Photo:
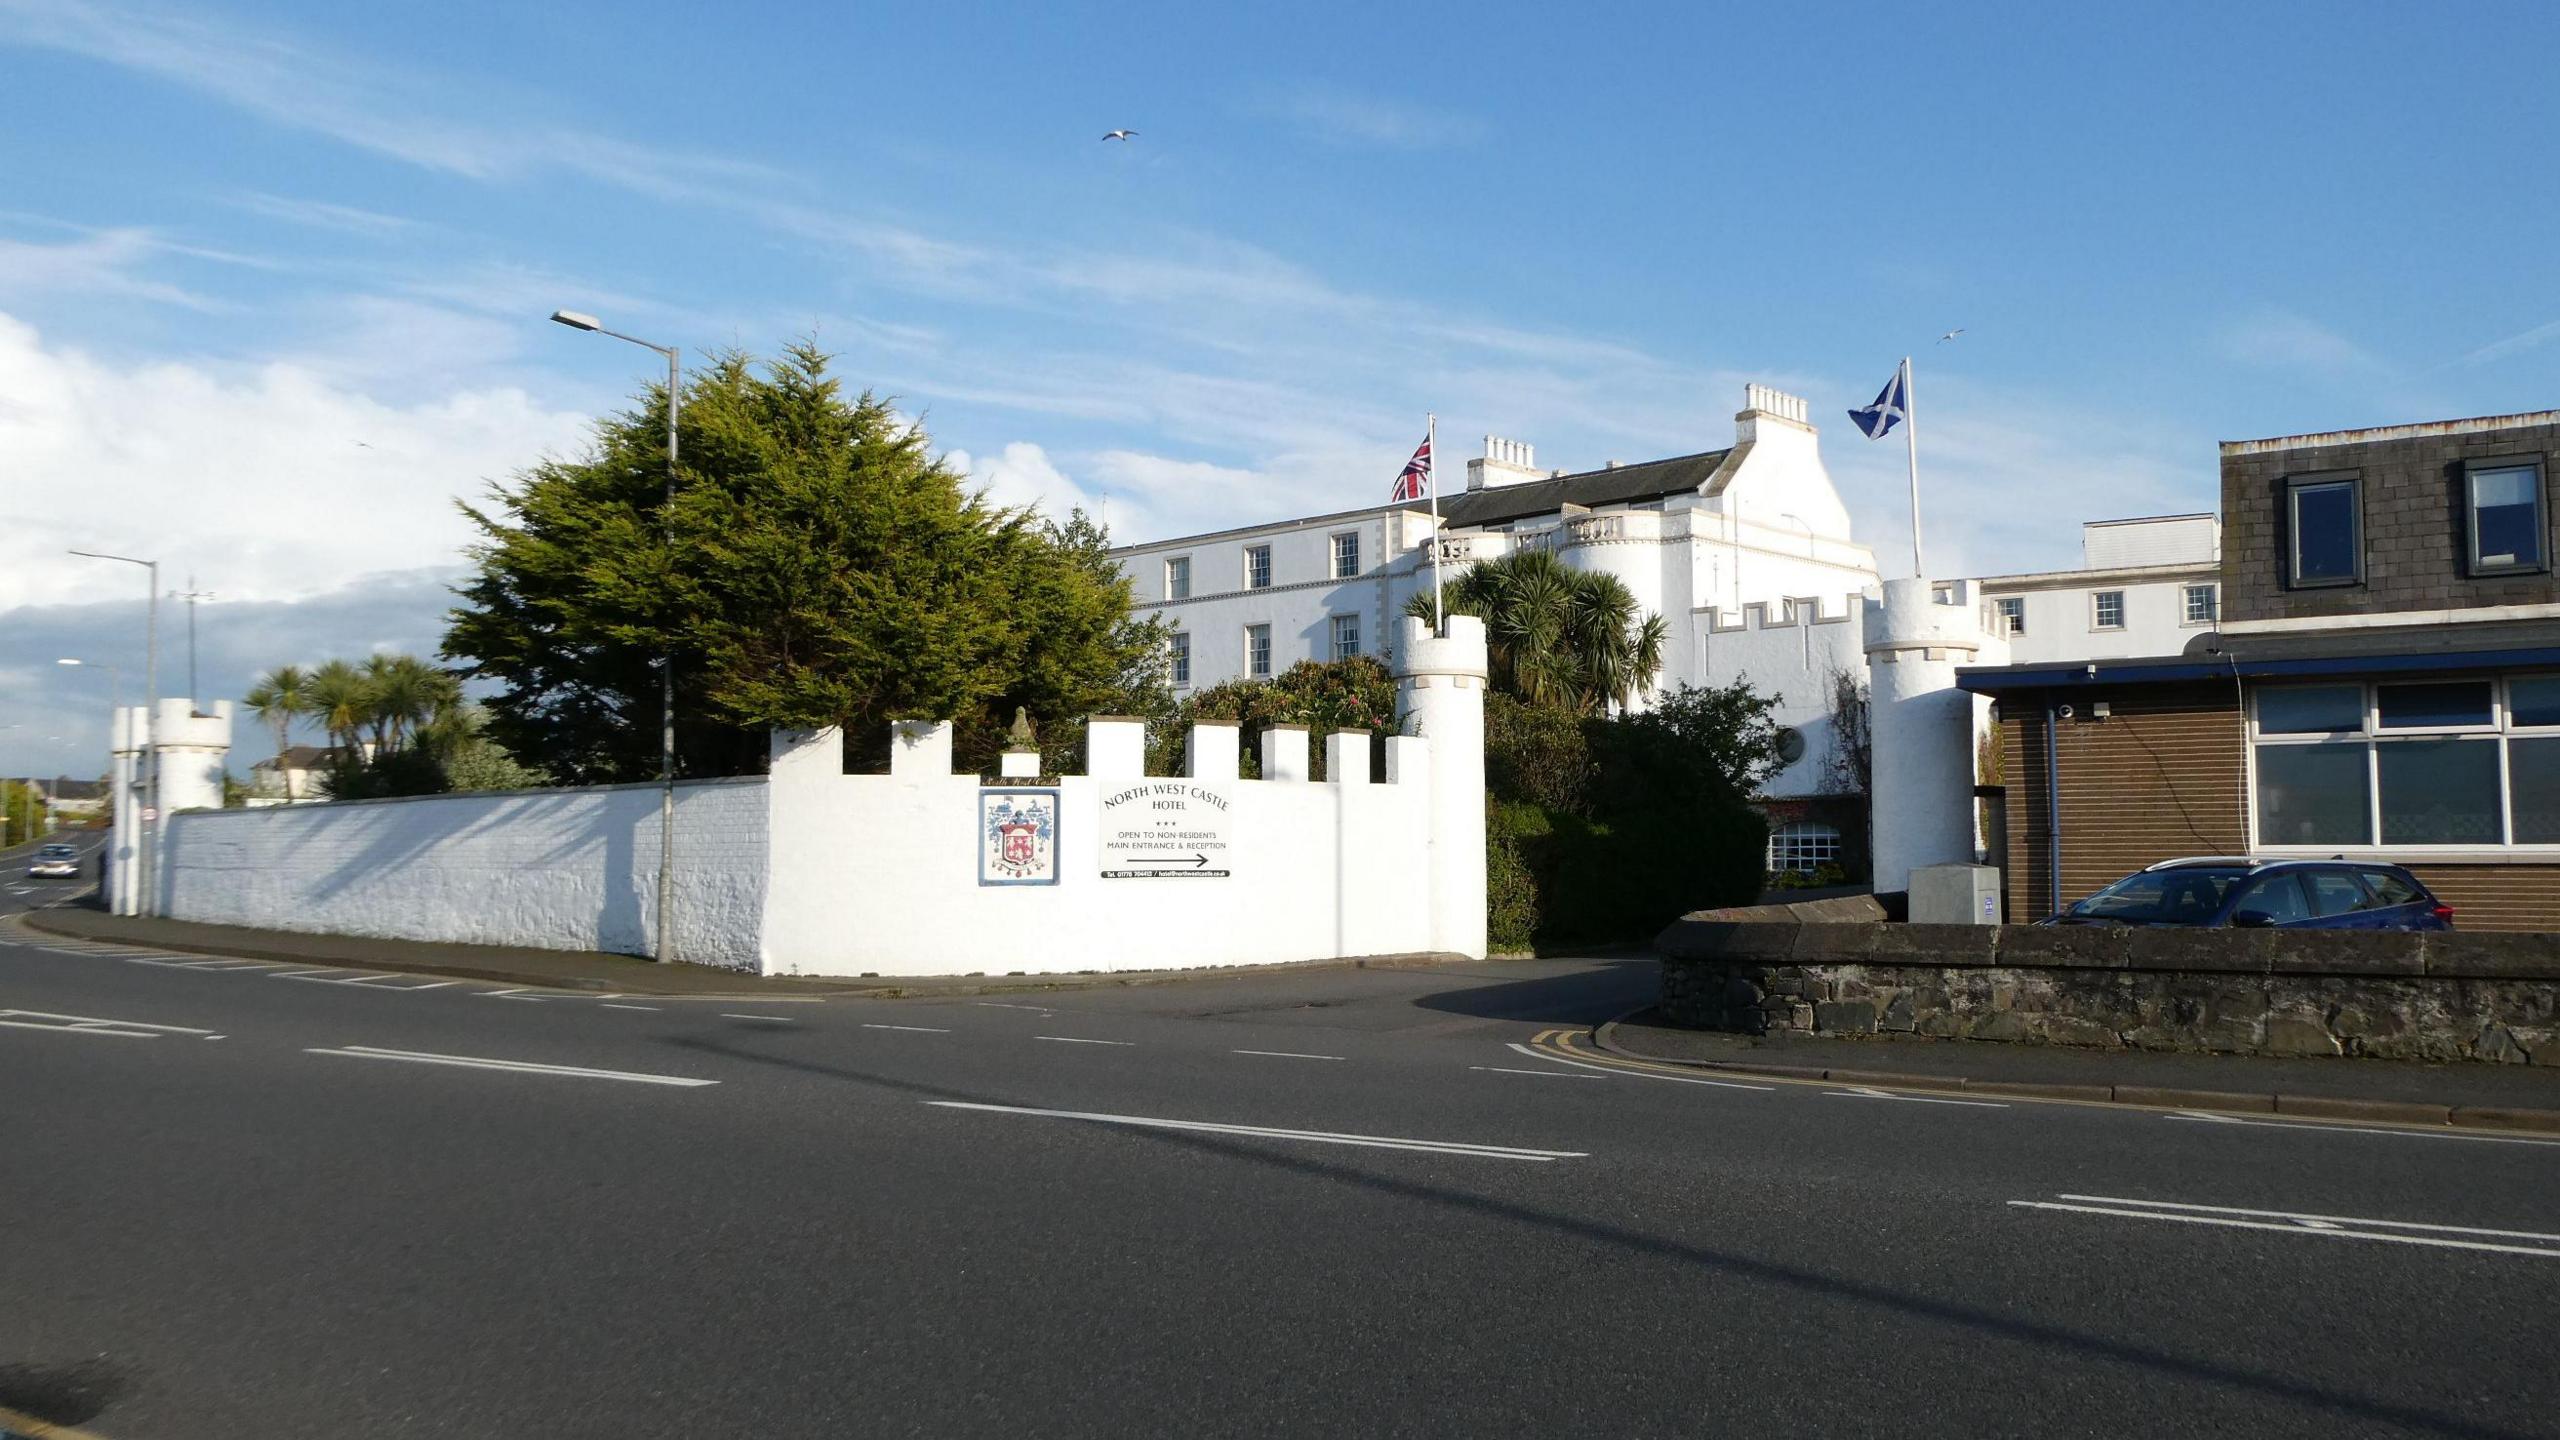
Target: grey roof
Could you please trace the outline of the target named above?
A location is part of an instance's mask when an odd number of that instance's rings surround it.
[[[1589,508],[1646,501],[1701,491],[1731,452],[1721,450],[1566,475],[1543,480],[1494,487],[1441,497],[1440,509],[1444,523],[1452,527],[1477,527],[1558,512],[1566,503]],[[1427,510],[1427,504],[1414,504],[1406,508]]]

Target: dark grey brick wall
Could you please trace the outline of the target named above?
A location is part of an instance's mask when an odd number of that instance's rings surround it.
[[[2221,465],[2223,529],[2222,618],[2237,621],[2457,607],[2560,602],[2560,578],[2550,573],[2474,578],[2464,574],[2465,548],[2461,464],[2466,461],[2518,456],[2541,457],[2548,489],[2560,446],[2560,424],[2516,426],[2469,435],[2439,435],[2223,456]],[[2284,502],[2287,476],[2348,472],[2362,477],[2365,582],[2354,586],[2292,590],[2286,587],[2287,534]]]

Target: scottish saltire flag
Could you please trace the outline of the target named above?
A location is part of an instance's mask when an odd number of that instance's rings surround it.
[[[1427,438],[1416,451],[1396,480],[1390,498],[1390,503],[1419,500],[1425,497],[1430,481],[1432,467],[1431,442]]]
[[[1851,409],[1848,414],[1869,439],[1883,438],[1895,425],[1908,419],[1909,403],[1905,372],[1900,367],[1871,406]]]

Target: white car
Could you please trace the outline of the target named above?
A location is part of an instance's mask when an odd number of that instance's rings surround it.
[[[53,843],[41,847],[31,861],[28,871],[30,878],[76,878],[79,872],[79,853],[71,844]]]

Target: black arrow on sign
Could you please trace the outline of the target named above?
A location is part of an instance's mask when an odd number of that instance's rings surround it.
[[[1181,865],[1188,864],[1196,868],[1204,868],[1209,862],[1205,854],[1196,854],[1191,857],[1171,857],[1165,858],[1135,857],[1123,863],[1134,865]]]

